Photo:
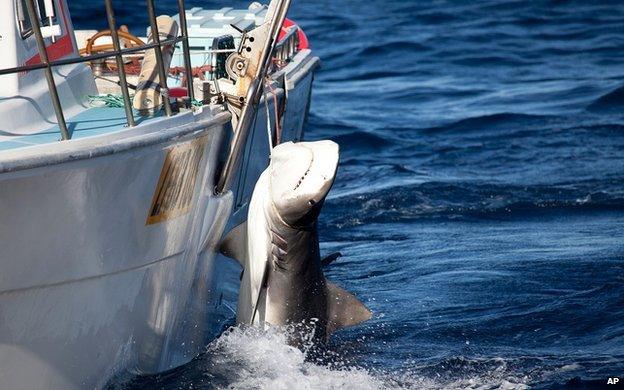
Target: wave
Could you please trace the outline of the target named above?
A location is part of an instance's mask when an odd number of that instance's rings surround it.
[[[363,151],[371,151],[390,146],[393,143],[386,138],[371,133],[360,131],[356,131],[331,137],[330,139],[342,146],[345,146],[345,150],[359,153]]]
[[[364,81],[386,79],[391,79],[403,77],[415,71],[409,73],[404,70],[366,70],[362,72],[355,74],[351,74],[351,71],[345,78],[342,74],[338,74],[333,77],[328,77],[322,80],[324,81],[329,82],[344,82],[346,78],[350,81]]]
[[[386,55],[401,53],[410,53],[426,51],[430,50],[431,48],[422,44],[410,41],[394,41],[385,43],[377,44],[374,46],[369,46],[362,49],[354,56],[359,57],[368,57],[379,58]]]
[[[580,377],[575,377],[563,383],[559,383],[557,384],[544,386],[544,388],[548,388],[550,390],[568,390],[572,389],[585,390],[608,388],[606,385],[606,378],[594,379],[583,379]]]
[[[554,212],[605,211],[624,211],[624,194],[595,190],[595,183],[556,186],[548,185],[529,185],[525,186],[502,183],[497,184],[472,182],[426,182],[402,186],[395,186],[376,191],[327,199],[330,206],[325,208],[325,223],[342,226],[359,224],[410,221],[424,219],[507,219]],[[621,187],[623,183],[614,183],[614,188]],[[345,214],[355,217],[344,219]]]
[[[466,56],[452,60],[451,63],[458,65],[467,66],[481,66],[484,64],[488,64],[488,66],[520,66],[531,65],[536,63],[535,61],[531,61],[521,57],[508,54],[509,55],[503,56],[496,56],[492,55],[486,56]]]
[[[624,101],[624,86],[621,86],[610,92],[598,98],[591,103],[587,106],[587,110],[591,112],[607,112],[614,111],[621,112]]]
[[[514,113],[495,113],[462,119],[445,125],[427,128],[422,130],[424,132],[442,132],[440,131],[451,132],[482,130],[488,128],[507,128],[519,125],[527,126],[532,124],[538,126],[543,126],[545,121],[553,120],[557,117],[542,115],[537,115]]]

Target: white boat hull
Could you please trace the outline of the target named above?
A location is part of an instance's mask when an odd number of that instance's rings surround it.
[[[72,388],[97,385],[116,370],[112,363],[146,372],[155,372],[180,364],[195,355],[198,349],[193,343],[201,344],[214,325],[204,320],[195,322],[199,327],[184,327],[193,316],[187,309],[199,295],[219,294],[218,288],[208,292],[195,278],[209,276],[214,251],[210,237],[219,237],[231,213],[231,194],[220,199],[212,196],[217,159],[227,124],[222,121],[172,140],[165,138],[151,145],[83,160],[43,166],[0,175],[0,236],[2,240],[0,290],[0,382],[3,388]],[[185,212],[154,223],[149,222],[151,208],[168,153],[194,144],[201,151],[190,206]],[[186,348],[174,345],[178,340],[190,345]],[[182,338],[177,334],[181,328],[188,328]]]

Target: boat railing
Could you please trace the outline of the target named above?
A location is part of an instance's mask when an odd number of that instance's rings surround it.
[[[61,134],[62,140],[70,140],[72,135],[67,126],[52,71],[54,67],[79,63],[90,62],[115,57],[117,64],[117,71],[124,103],[127,124],[131,127],[136,125],[132,108],[132,102],[130,98],[122,56],[152,49],[156,51],[157,70],[159,75],[160,91],[164,98],[163,103],[166,115],[170,117],[173,113],[168,97],[167,78],[168,69],[165,69],[162,54],[162,47],[182,42],[185,73],[192,75],[185,6],[184,0],[178,0],[179,16],[181,34],[177,37],[161,40],[158,30],[154,5],[154,0],[146,0],[152,43],[122,49],[117,30],[112,0],[104,0],[107,19],[113,44],[113,50],[84,56],[49,61],[39,19],[37,15],[38,9],[35,0],[25,0],[28,16],[37,45],[40,63],[4,69],[0,69],[0,76],[10,74],[20,73],[42,69],[44,70],[49,92],[57,121]],[[193,101],[193,77],[186,77],[188,98]]]
[[[280,41],[276,43],[273,54],[274,58],[278,61],[284,63],[291,59],[297,53],[300,42],[299,37],[299,27],[296,25],[292,25],[294,26],[289,27],[288,31]]]

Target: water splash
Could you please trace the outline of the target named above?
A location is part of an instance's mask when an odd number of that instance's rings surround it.
[[[267,389],[346,389],[381,389],[386,388],[385,384],[365,369],[351,366],[345,361],[341,361],[339,357],[328,352],[320,352],[311,344],[312,336],[311,332],[304,342],[301,349],[290,345],[288,341],[293,337],[294,333],[301,334],[300,330],[296,331],[292,328],[270,328],[266,331],[248,327],[233,327],[208,346],[206,360],[211,370],[227,372],[226,376],[231,380],[226,388]]]
[[[355,363],[341,343],[340,351],[332,350],[330,346],[316,344],[313,337],[314,327],[309,324],[299,326],[271,327],[265,330],[255,327],[238,326],[229,328],[222,335],[207,346],[206,352],[189,364],[165,374],[136,378],[120,388],[127,389],[153,388],[174,389],[188,388],[199,389],[306,389],[310,390],[323,389],[383,390],[392,389],[526,389],[527,377],[513,373],[510,365],[503,358],[489,359],[450,359],[441,366],[416,364],[392,372]],[[301,340],[298,347],[290,345],[293,339]]]

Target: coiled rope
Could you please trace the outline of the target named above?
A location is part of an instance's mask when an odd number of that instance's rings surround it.
[[[90,107],[99,107],[120,108],[124,108],[124,101],[122,95],[110,94],[104,95],[88,95],[87,98],[88,98]],[[191,103],[194,107],[201,107],[203,104],[200,100],[193,99]]]

